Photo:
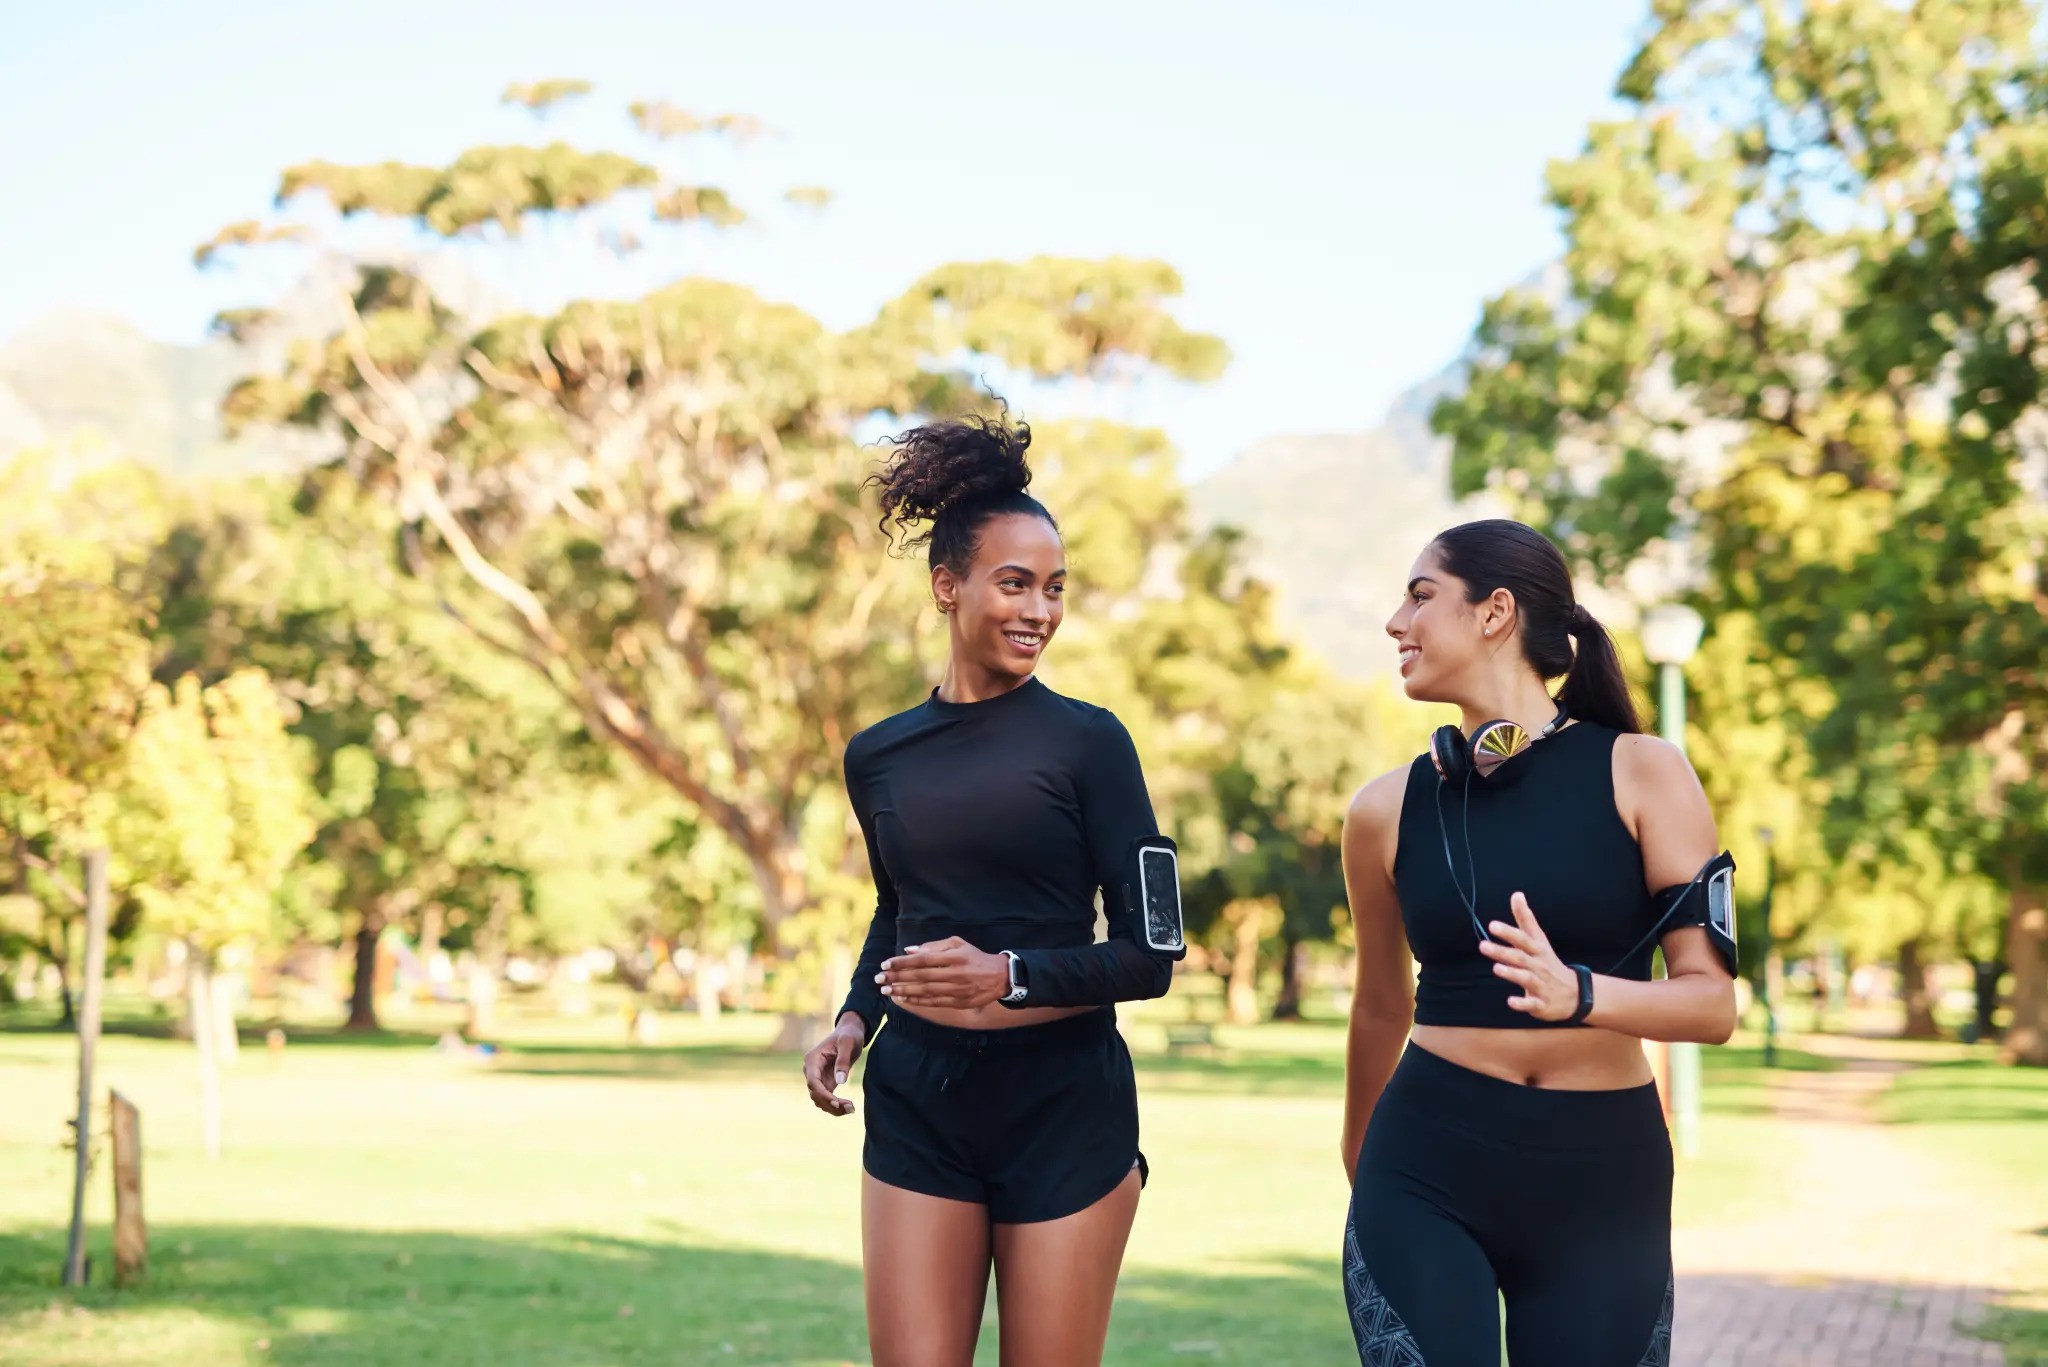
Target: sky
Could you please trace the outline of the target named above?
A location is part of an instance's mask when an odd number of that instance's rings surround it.
[[[783,187],[823,184],[836,198],[814,222],[768,212],[758,225],[700,243],[678,267],[740,281],[841,327],[855,325],[929,269],[952,260],[1112,254],[1164,258],[1186,281],[1179,319],[1227,340],[1234,363],[1213,386],[1146,391],[1133,415],[1166,426],[1196,478],[1271,433],[1358,430],[1375,424],[1396,395],[1458,354],[1485,298],[1527,276],[1560,250],[1556,218],[1541,202],[1545,163],[1577,152],[1589,122],[1616,113],[1610,92],[1646,16],[1644,0],[1470,0],[1460,5],[1042,0],[1038,3],[741,4],[380,0],[314,6],[294,0],[69,0],[0,16],[0,127],[9,131],[0,198],[0,339],[59,306],[116,314],[162,340],[195,341],[217,309],[246,300],[252,276],[194,270],[190,250],[227,222],[269,214],[279,170],[300,161],[445,160],[469,145],[534,136],[532,117],[497,100],[508,81],[582,76],[598,89],[545,136],[630,148],[622,105],[645,98],[762,118],[775,134],[739,152],[708,148],[691,170],[747,204],[773,205]]]

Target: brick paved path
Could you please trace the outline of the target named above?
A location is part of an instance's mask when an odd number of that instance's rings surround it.
[[[1959,1367],[2005,1363],[2002,1349],[1963,1334],[1956,1324],[1982,1315],[1993,1289],[2012,1285],[2018,1239],[1993,1212],[1956,1191],[1937,1163],[1868,1117],[1869,1105],[1901,1066],[1851,1055],[1840,1073],[1788,1073],[1773,1082],[1773,1103],[1783,1137],[1784,1191],[1768,1213],[1717,1227],[1678,1230],[1673,1237],[1679,1285],[1673,1367]]]

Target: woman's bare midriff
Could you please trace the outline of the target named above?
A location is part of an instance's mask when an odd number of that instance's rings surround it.
[[[1648,1084],[1654,1079],[1640,1039],[1594,1028],[1559,1030],[1513,1029],[1417,1025],[1410,1036],[1414,1044],[1466,1069],[1520,1084],[1558,1090],[1615,1090]]]
[[[996,1004],[970,1009],[928,1007],[915,1008],[892,1003],[890,1010],[908,1012],[938,1025],[967,1030],[998,1030],[1038,1024],[1102,1009],[1094,1006],[1009,1008]]]

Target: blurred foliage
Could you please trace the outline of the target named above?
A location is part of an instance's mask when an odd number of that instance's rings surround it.
[[[1713,627],[1696,667],[1695,752],[1739,849],[1763,825],[1777,833],[1780,935],[1835,937],[1862,955],[1958,951],[1983,960],[1999,955],[2001,913],[2048,877],[2042,758],[2048,755],[2048,606],[2038,580],[2048,521],[2039,395],[2048,316],[2036,284],[2048,212],[2048,90],[2035,5],[1988,0],[1905,6],[1874,0],[1815,5],[1663,0],[1617,89],[1627,115],[1593,125],[1581,155],[1552,165],[1548,185],[1567,240],[1562,297],[1515,291],[1489,302],[1474,339],[1470,389],[1437,407],[1459,490],[1491,488],[1514,500],[1601,578],[1676,565]],[[2010,941],[2024,1054],[2048,1062],[2048,939],[2037,930]]]
[[[463,149],[444,165],[300,163],[281,172],[274,216],[229,224],[194,253],[211,270],[286,263],[218,321],[250,364],[221,407],[231,432],[297,436],[314,457],[287,475],[172,484],[139,465],[64,470],[34,455],[0,466],[0,592],[15,628],[0,647],[0,954],[26,944],[64,964],[76,889],[62,871],[88,841],[115,838],[124,935],[356,945],[369,965],[386,927],[484,960],[610,947],[635,980],[673,948],[754,951],[774,966],[764,1002],[803,1015],[831,999],[873,900],[838,770],[852,732],[918,698],[944,647],[919,565],[891,557],[860,486],[876,460],[861,436],[989,403],[989,372],[1077,401],[1034,428],[1035,486],[1064,520],[1075,593],[1047,682],[1115,709],[1136,738],[1159,813],[1182,843],[1191,931],[1242,977],[1343,933],[1336,837],[1349,791],[1412,755],[1427,724],[1392,688],[1343,682],[1285,637],[1234,533],[1197,530],[1165,436],[1091,415],[1131,382],[1206,383],[1229,363],[1225,343],[1178,322],[1179,274],[1159,260],[1041,258],[942,264],[846,331],[738,285],[691,275],[633,297],[485,303],[457,277],[486,258],[550,279],[566,260],[657,253],[775,212],[826,211],[818,186],[757,207],[686,174],[695,139],[750,143],[759,121],[644,101],[628,107],[629,149],[515,140]],[[2048,94],[2030,6],[1977,0],[1922,6],[1661,1],[1618,91],[1627,108],[1549,174],[1567,245],[1559,287],[1512,291],[1486,304],[1461,389],[1436,407],[1458,494],[1490,489],[1561,540],[1586,575],[1645,600],[1682,592],[1711,623],[1693,663],[1690,749],[1747,879],[1773,865],[1772,931],[1788,947],[2012,959],[2025,1001],[2048,1014],[2048,952],[2011,912],[2048,881],[2048,784],[2044,780],[2048,455],[2038,414],[2045,313],[2037,283],[2048,213]],[[554,79],[508,87],[504,102],[542,117],[589,84]]]
[[[901,423],[982,401],[964,377],[995,365],[1039,381],[1092,383],[1152,373],[1199,381],[1221,371],[1223,343],[1180,327],[1166,307],[1182,283],[1164,263],[1118,259],[962,263],[933,271],[862,326],[836,334],[800,310],[723,282],[687,278],[635,300],[574,300],[553,314],[473,318],[441,299],[413,263],[352,256],[343,315],[332,331],[275,339],[280,363],[238,385],[224,404],[230,425],[309,427],[331,438],[337,458],[307,478],[316,498],[353,501],[391,528],[376,544],[475,639],[527,668],[592,736],[680,800],[682,820],[750,874],[762,941],[794,967],[808,944],[835,945],[855,935],[867,898],[839,783],[839,757],[854,730],[918,696],[919,654],[935,637],[920,585],[890,556],[859,489],[874,460],[852,437],[879,418]],[[299,165],[282,176],[279,204],[318,196],[343,215],[406,220],[431,238],[468,238],[515,253],[529,226],[587,224],[652,243],[672,224],[726,225],[744,213],[717,189],[677,181],[660,166],[660,143],[704,134],[745,138],[747,122],[640,104],[631,112],[652,145],[645,158],[565,147],[473,147],[445,167]],[[1130,668],[1132,634],[1180,595],[1147,590],[1147,575],[1191,535],[1171,455],[1158,434],[1095,421],[1050,425],[1040,436],[1046,487],[1072,509],[1076,565],[1100,606],[1101,660]],[[261,327],[260,314],[237,313],[239,331]],[[275,244],[276,228],[236,239]]]

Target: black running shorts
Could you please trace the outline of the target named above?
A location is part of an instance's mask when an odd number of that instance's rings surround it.
[[[919,1193],[985,1205],[994,1223],[1017,1224],[1055,1220],[1084,1210],[1114,1190],[1134,1168],[1147,1172],[1138,1145],[1138,1117],[1133,1062],[1108,1008],[1034,1025],[991,1031],[964,1030],[935,1024],[903,1010],[891,1010],[868,1052],[864,1069],[865,1171],[883,1183]]]

